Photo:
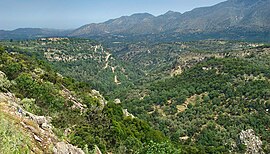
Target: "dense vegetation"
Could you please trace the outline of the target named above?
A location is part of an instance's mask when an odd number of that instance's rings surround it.
[[[78,145],[82,148],[91,150],[96,144],[103,151],[119,153],[227,153],[231,152],[242,153],[247,149],[239,139],[239,133],[244,130],[253,129],[255,133],[263,142],[263,149],[266,153],[270,153],[269,119],[270,101],[270,70],[270,50],[268,45],[241,42],[212,40],[193,42],[184,42],[149,44],[140,42],[131,44],[108,44],[109,50],[97,43],[89,40],[79,39],[65,39],[57,40],[42,39],[38,40],[26,41],[1,42],[9,52],[16,52],[46,60],[57,70],[64,75],[70,76],[87,83],[77,82],[73,79],[64,77],[57,73],[46,63],[42,61],[36,61],[30,62],[28,58],[19,54],[10,54],[3,52],[1,71],[6,73],[10,82],[5,82],[6,87],[2,86],[2,92],[11,88],[21,98],[33,98],[35,101],[26,101],[25,107],[35,113],[52,116],[58,135],[68,139],[72,143]],[[108,101],[107,106],[94,96],[92,91],[89,87],[96,88],[111,99],[120,98],[122,103],[117,105],[112,101]],[[74,102],[63,95],[63,90],[75,97],[75,101],[87,106],[83,112],[79,109],[71,109]],[[137,118],[123,116],[122,106],[137,117]],[[174,75],[175,68],[181,68],[180,72]],[[66,136],[63,132],[68,129],[72,131]],[[115,75],[120,82],[115,82]]]
[[[123,42],[106,44],[107,48],[95,41],[85,39],[63,38],[42,38],[37,40],[15,41],[2,41],[0,44],[8,46],[8,50],[10,50],[36,57],[39,59],[47,60],[52,66],[55,69],[64,76],[68,76],[87,83],[91,87],[100,91],[105,96],[112,98],[116,98],[123,93],[134,88],[139,85],[143,85],[153,81],[161,79],[170,75],[172,69],[178,65],[179,65],[179,55],[193,53],[205,54],[206,53],[218,53],[227,52],[233,50],[235,51],[249,48],[256,44],[244,42],[218,40],[214,40],[185,42],[163,43],[136,42],[132,43],[127,43]]]
[[[66,38],[56,39],[44,39],[24,41],[4,41],[0,43],[8,47],[8,50],[14,51],[36,57],[40,59],[47,60],[52,66],[55,69],[64,76],[68,76],[84,82],[86,83],[94,89],[101,91],[104,94],[108,95],[118,88],[119,89],[124,89],[127,87],[132,87],[136,81],[144,75],[142,71],[135,66],[129,64],[123,61],[118,60],[115,56],[111,55],[109,51],[100,44],[94,41],[83,39],[70,39]]]
[[[241,151],[242,146],[239,142],[238,135],[242,130],[253,128],[257,134],[259,134],[263,141],[265,151],[269,152],[269,144],[270,140],[269,131],[269,122],[270,117],[269,112],[270,104],[269,100],[270,94],[270,86],[269,55],[263,57],[235,58],[210,58],[204,62],[200,63],[189,69],[179,76],[174,77],[158,81],[153,83],[142,92],[145,97],[141,98],[127,100],[124,104],[133,113],[137,116],[148,121],[151,121],[155,128],[160,129],[174,141],[188,145],[196,145],[201,146],[206,153],[211,153],[215,152],[226,153],[230,151]]]
[[[1,46],[0,70],[8,76],[1,79],[1,92],[13,92],[18,97],[22,99],[22,106],[29,111],[36,114],[50,116],[53,118],[53,124],[55,127],[55,133],[76,145],[90,152],[96,144],[103,152],[130,153],[148,151],[152,145],[160,146],[167,144],[174,148],[164,135],[159,131],[152,129],[148,123],[137,118],[124,117],[121,105],[108,102],[107,105],[102,104],[102,96],[98,95],[94,95],[92,90],[84,83],[76,81],[70,78],[63,77],[55,72],[47,63],[15,52],[10,49],[3,49]],[[5,127],[5,121],[1,120],[1,124]],[[67,134],[63,133],[68,130]]]

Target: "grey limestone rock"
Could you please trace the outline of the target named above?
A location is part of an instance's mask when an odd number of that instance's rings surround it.
[[[240,142],[245,145],[246,145],[246,152],[244,153],[249,154],[264,154],[263,150],[262,149],[262,142],[258,136],[256,136],[254,130],[250,129],[246,130],[242,130],[239,135]]]
[[[86,154],[81,149],[74,146],[70,144],[63,142],[58,142],[53,149],[53,153],[56,154]]]

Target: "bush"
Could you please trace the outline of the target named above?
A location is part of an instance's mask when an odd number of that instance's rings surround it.
[[[0,46],[0,56],[3,52],[4,53],[5,50],[4,47]]]
[[[7,91],[12,84],[11,83],[6,77],[4,73],[0,71],[0,91],[5,92]]]
[[[156,143],[152,141],[150,141],[150,143],[139,153],[146,154],[177,154],[181,153],[181,149],[179,149],[175,148],[172,144],[168,142],[160,143]]]
[[[29,112],[36,113],[40,110],[39,108],[35,103],[35,99],[24,98],[21,102],[22,105],[25,110]]]

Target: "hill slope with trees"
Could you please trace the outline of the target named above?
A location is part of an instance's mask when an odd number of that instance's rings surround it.
[[[158,148],[166,145],[164,151],[168,145],[171,151],[178,151],[163,134],[159,131],[155,130],[146,122],[135,117],[131,117],[124,114],[121,104],[116,104],[112,101],[105,100],[101,94],[97,91],[90,89],[88,85],[82,82],[78,82],[71,78],[67,78],[54,71],[46,62],[38,60],[32,57],[26,56],[27,52],[22,49],[1,48],[0,68],[1,74],[0,84],[1,96],[1,117],[3,113],[4,119],[1,118],[1,124],[0,132],[7,133],[6,126],[10,125],[11,130],[14,134],[14,139],[22,137],[22,142],[12,141],[19,146],[23,144],[27,146],[13,150],[9,145],[6,150],[21,152],[30,150],[36,147],[39,142],[46,142],[36,136],[32,136],[35,143],[22,127],[24,123],[17,122],[13,123],[10,119],[18,117],[14,115],[22,114],[21,118],[34,117],[33,114],[37,115],[37,117],[47,117],[51,120],[52,127],[42,125],[38,126],[39,121],[31,122],[32,123],[29,127],[33,132],[35,127],[41,127],[44,133],[45,128],[50,128],[59,139],[77,146],[84,150],[87,153],[92,151],[96,144],[102,152],[125,153],[144,153],[153,151],[152,147]],[[8,107],[8,102],[5,98],[11,99],[13,96],[18,108],[13,111],[3,110],[3,106]],[[12,136],[0,136],[1,141],[0,148],[10,143],[3,142]],[[52,153],[51,149],[44,149],[40,148],[41,152]],[[21,54],[17,51],[23,51],[25,54]],[[19,130],[13,131],[13,128]],[[5,121],[9,121],[9,124]]]

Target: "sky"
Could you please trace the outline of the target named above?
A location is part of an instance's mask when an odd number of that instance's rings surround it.
[[[0,0],[0,29],[7,30],[12,30],[18,28],[43,28],[66,29],[74,29],[86,24],[93,23],[103,22],[107,20],[120,17],[120,16],[129,15],[136,13],[150,13],[157,16],[165,13],[170,10],[180,12],[182,13],[193,9],[199,7],[210,6],[226,0]]]

